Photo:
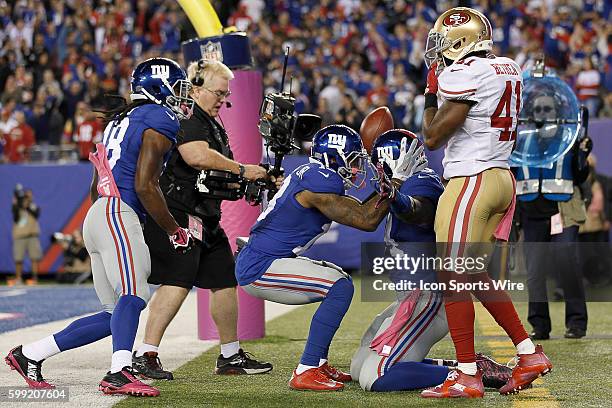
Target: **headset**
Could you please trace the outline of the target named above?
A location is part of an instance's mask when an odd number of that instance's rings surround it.
[[[209,64],[208,60],[203,59],[199,59],[197,63],[197,69],[194,77],[191,81],[191,83],[195,86],[202,87],[204,84],[204,78],[202,74],[202,72]],[[232,107],[232,103],[229,101],[225,101],[225,105],[227,109]]]

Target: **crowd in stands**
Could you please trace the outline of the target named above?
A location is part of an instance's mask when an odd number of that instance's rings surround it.
[[[423,55],[427,34],[440,11],[456,5],[472,6],[484,12],[492,22],[496,54],[513,57],[524,67],[529,67],[538,52],[544,51],[549,64],[575,89],[580,101],[589,107],[592,116],[612,117],[612,47],[611,2],[598,0],[407,1],[403,0],[219,0],[211,2],[218,8],[222,22],[249,33],[256,67],[263,72],[266,91],[279,88],[283,49],[289,45],[292,49],[288,72],[299,112],[316,112],[324,118],[324,123],[343,123],[358,129],[363,117],[374,107],[386,105],[392,109],[396,125],[414,129],[420,127],[426,71]],[[102,129],[90,111],[108,109],[111,99],[106,94],[128,95],[130,70],[140,61],[153,56],[165,56],[181,62],[180,42],[197,36],[177,0],[0,0],[0,136],[3,162],[25,162],[33,145],[68,145],[84,160]]]

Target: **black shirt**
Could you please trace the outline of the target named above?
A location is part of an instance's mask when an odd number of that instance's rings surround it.
[[[206,224],[215,224],[221,219],[221,200],[211,199],[205,197],[197,191],[195,186],[200,170],[191,167],[184,161],[177,148],[173,152],[166,169],[160,179],[160,185],[166,197],[169,207],[202,217]],[[208,143],[210,148],[233,160],[233,155],[230,149],[228,136],[223,127],[196,104],[194,108],[194,113],[189,119],[180,121],[181,127],[178,146],[197,141],[204,141]]]

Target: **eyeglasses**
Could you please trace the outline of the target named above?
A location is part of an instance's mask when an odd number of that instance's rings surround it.
[[[229,96],[233,93],[230,91],[224,91],[218,90],[214,91],[207,88],[203,88],[212,93],[219,99],[229,98]]]
[[[549,113],[553,111],[553,107],[551,106],[535,106],[534,108],[534,112],[537,113],[545,112],[543,113]]]

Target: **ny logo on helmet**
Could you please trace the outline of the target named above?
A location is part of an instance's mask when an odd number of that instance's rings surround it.
[[[469,14],[462,12],[458,12],[452,14],[448,16],[444,19],[443,24],[446,26],[459,26],[465,24],[470,21],[471,18]]]
[[[391,146],[380,146],[382,147],[377,147],[377,153],[378,157],[381,162],[393,161],[393,147]]]
[[[346,145],[347,139],[346,135],[336,134],[329,134],[328,137],[328,146],[331,147],[335,148],[339,148],[343,151]]]
[[[168,79],[170,75],[170,66],[168,65],[153,65],[151,66],[152,76],[154,78],[156,78],[168,80]]]

